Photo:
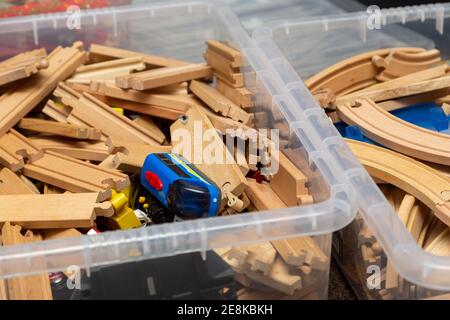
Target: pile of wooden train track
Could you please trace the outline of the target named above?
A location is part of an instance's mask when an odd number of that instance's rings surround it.
[[[365,136],[383,147],[363,142],[346,139],[348,145],[378,184],[419,246],[426,251],[438,256],[450,256],[450,135],[426,129],[402,120],[389,112],[391,111],[426,102],[435,102],[448,117],[450,113],[450,82],[449,67],[446,62],[442,62],[438,50],[426,50],[419,48],[387,48],[358,55],[340,62],[320,72],[306,81],[309,88],[334,123],[342,121],[349,125],[357,125]],[[400,277],[386,259],[379,244],[361,218],[355,223],[358,234],[358,245],[365,268],[372,263],[383,267],[383,289],[377,292],[383,298],[414,298],[421,295],[416,294],[416,287]],[[367,276],[366,271],[361,269],[362,283]]]
[[[278,172],[271,174],[260,173],[261,157],[267,157],[271,143],[269,136],[259,144],[258,163],[249,162],[249,137],[242,136],[246,150],[241,154],[231,154],[226,145],[226,129],[254,129],[253,111],[266,112],[255,108],[252,93],[243,86],[243,56],[239,51],[221,42],[211,40],[206,43],[205,63],[198,64],[95,44],[86,52],[81,42],[67,48],[58,47],[48,54],[44,49],[27,52],[0,63],[0,216],[1,242],[4,246],[84,235],[90,230],[102,232],[120,227],[106,222],[120,214],[113,200],[115,194],[128,188],[133,181],[137,180],[147,154],[172,151],[172,133],[179,128],[188,130],[194,138],[197,124],[213,133],[214,150],[225,155],[226,163],[195,163],[196,167],[211,179],[222,191],[220,215],[227,215],[309,204],[314,201],[308,188],[309,178],[299,167],[294,157],[301,154],[295,147],[288,148],[288,136],[282,137],[285,147],[278,159]],[[217,251],[236,273],[240,299],[273,298],[316,298],[324,292],[318,282],[328,275],[329,247],[312,236],[235,247]],[[48,274],[0,280],[0,299],[52,299]],[[280,117],[275,123],[283,124]]]

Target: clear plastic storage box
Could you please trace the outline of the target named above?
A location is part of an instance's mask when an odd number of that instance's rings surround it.
[[[417,299],[441,296],[450,290],[450,257],[442,257],[434,256],[421,249],[377,186],[358,162],[347,146],[334,126],[314,101],[306,86],[299,87],[300,77],[305,80],[315,73],[344,59],[365,52],[382,48],[401,47],[422,47],[426,49],[436,48],[441,51],[442,60],[449,59],[448,32],[450,25],[450,6],[446,4],[430,5],[380,10],[377,17],[365,12],[341,14],[289,21],[275,21],[255,31],[252,36],[272,71],[282,84],[283,91],[297,107],[297,112],[311,124],[313,131],[308,133],[309,139],[318,139],[324,150],[328,153],[331,166],[344,175],[349,186],[355,193],[359,215],[352,224],[335,234],[333,240],[333,252],[360,298],[389,299]],[[400,275],[395,285],[386,286],[386,276],[387,268],[392,268],[389,272],[396,272]],[[378,239],[365,243],[357,240],[359,233],[367,231]],[[370,257],[364,255],[362,251],[364,245],[371,245],[378,241],[371,249],[374,255]],[[380,28],[373,28],[373,22],[377,23],[377,18]],[[378,275],[380,281],[375,280]]]
[[[327,298],[329,265],[332,232],[347,226],[356,216],[355,202],[351,182],[356,179],[366,185],[370,196],[367,202],[382,201],[382,197],[374,191],[371,180],[346,148],[289,65],[285,60],[270,60],[272,52],[256,46],[231,10],[225,6],[202,2],[177,3],[167,2],[156,4],[82,11],[80,30],[69,30],[66,26],[67,15],[63,14],[50,14],[13,19],[0,20],[0,53],[7,55],[43,46],[50,50],[57,45],[69,46],[76,40],[84,41],[86,49],[91,42],[197,62],[202,60],[206,40],[213,39],[226,41],[243,52],[245,59],[245,85],[255,92],[256,109],[277,114],[277,121],[267,120],[263,128],[280,128],[280,134],[286,142],[281,149],[309,177],[309,188],[315,204],[250,214],[242,214],[159,225],[125,231],[106,232],[96,235],[0,248],[0,277],[8,278],[47,272],[69,272],[81,267],[86,280],[87,292],[106,299],[114,290],[110,283],[121,285],[127,290],[144,286],[143,295],[148,298],[207,297],[220,297],[203,293],[220,289],[224,296],[231,291],[220,280],[226,273],[211,251],[236,245],[296,237],[311,237],[326,257],[327,261],[320,270],[309,270],[303,281],[310,287],[308,297]],[[301,295],[289,294],[282,295],[250,280],[249,285],[273,298],[301,298]],[[146,275],[148,265],[159,266],[152,276]],[[174,276],[163,273],[171,269],[180,271]],[[299,94],[300,102],[291,97],[293,92]],[[210,277],[211,284],[198,274]],[[72,293],[65,292],[65,297],[73,297]],[[134,277],[135,282],[128,282],[129,276]],[[190,290],[198,293],[185,294]],[[188,279],[190,284],[182,285]],[[128,297],[135,297],[133,292]]]

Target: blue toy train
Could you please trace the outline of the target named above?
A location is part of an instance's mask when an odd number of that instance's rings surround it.
[[[211,217],[217,215],[220,207],[221,192],[217,185],[199,170],[180,155],[169,153],[152,153],[147,156],[143,165],[140,178],[141,184],[160,202],[177,216],[182,219],[192,219],[206,217]]]

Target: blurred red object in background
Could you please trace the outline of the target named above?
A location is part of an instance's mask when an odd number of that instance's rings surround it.
[[[15,5],[4,8],[0,8],[0,18],[4,18],[22,16],[45,13],[66,11],[69,6],[76,5],[83,9],[87,9],[100,8],[112,6],[130,4],[132,0],[125,1],[109,0],[45,0],[39,1],[31,0],[33,1],[21,0],[9,0],[8,2]]]

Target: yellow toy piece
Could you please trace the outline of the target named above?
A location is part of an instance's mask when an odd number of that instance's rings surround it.
[[[136,228],[142,226],[140,221],[133,210],[129,206],[128,202],[128,197],[130,189],[128,188],[120,192],[116,192],[118,191],[113,190],[111,200],[112,205],[115,211],[115,213],[112,218],[120,229],[124,230],[127,229]]]
[[[118,113],[122,115],[124,115],[124,110],[123,108],[113,107],[112,109]]]

